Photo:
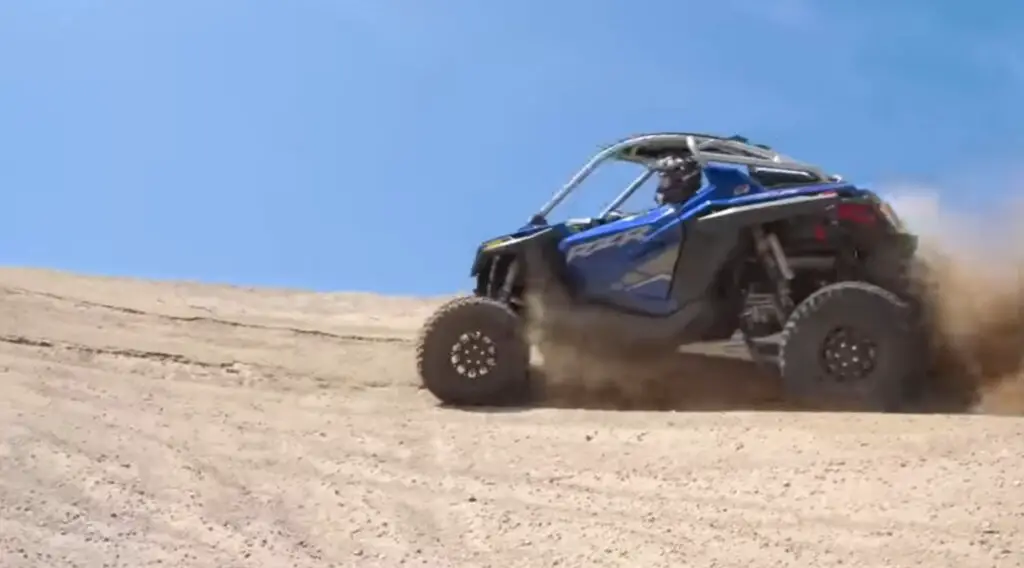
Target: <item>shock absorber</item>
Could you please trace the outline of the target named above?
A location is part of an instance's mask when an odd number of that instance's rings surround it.
[[[794,276],[777,236],[773,233],[767,233],[762,226],[757,226],[752,229],[756,250],[759,258],[774,289],[772,304],[777,318],[780,325],[784,325],[793,309],[789,282]]]
[[[499,298],[501,301],[508,302],[512,300],[512,295],[519,270],[519,258],[513,258],[510,262],[504,278]]]

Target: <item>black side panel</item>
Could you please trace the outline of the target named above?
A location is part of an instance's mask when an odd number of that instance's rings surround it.
[[[738,230],[755,225],[772,222],[804,215],[823,214],[831,207],[839,203],[841,197],[835,194],[821,194],[809,196],[798,196],[781,200],[735,207],[722,211],[709,214],[697,220],[696,225],[704,230],[722,233]]]
[[[722,307],[714,304],[723,300],[712,294],[712,288],[723,274],[723,270],[735,257],[743,243],[745,229],[752,226],[813,213],[823,213],[838,201],[839,197],[834,195],[818,195],[814,196],[800,196],[768,203],[742,206],[711,214],[687,223],[687,237],[683,242],[675,269],[671,293],[682,309],[696,310],[699,314],[694,316],[685,329],[686,339],[693,340],[706,336],[719,326]]]
[[[822,213],[839,201],[838,195],[815,195],[797,197],[766,203],[761,203],[737,207],[714,213],[688,223],[687,233],[674,275],[672,293],[681,306],[705,297],[707,291],[719,275],[722,268],[740,244],[741,232],[751,226],[814,213]]]
[[[680,306],[703,299],[711,285],[715,282],[723,266],[735,250],[739,242],[740,234],[739,230],[721,230],[717,227],[703,226],[697,221],[688,228],[687,239],[683,242],[675,268],[671,293]]]

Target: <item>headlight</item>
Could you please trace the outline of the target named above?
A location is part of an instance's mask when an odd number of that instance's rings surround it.
[[[500,237],[486,242],[481,246],[481,250],[488,250],[496,247],[510,240],[510,237]]]

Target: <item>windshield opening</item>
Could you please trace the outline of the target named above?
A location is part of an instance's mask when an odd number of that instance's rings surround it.
[[[611,204],[646,168],[636,163],[617,161],[608,161],[598,168],[567,196],[547,217],[559,219],[594,217]],[[645,195],[653,203],[653,191],[646,182],[628,198],[627,203],[637,202],[638,196]]]

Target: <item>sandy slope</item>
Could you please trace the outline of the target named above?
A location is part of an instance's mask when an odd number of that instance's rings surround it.
[[[3,568],[82,566],[304,567],[309,566],[800,566],[1024,566],[1024,420],[978,416],[886,416],[750,412],[614,412],[545,408],[492,414],[442,409],[413,382],[410,340],[431,302],[360,295],[327,295],[78,277],[44,271],[6,270],[0,272],[0,561]]]

